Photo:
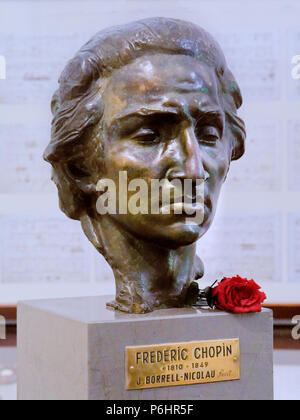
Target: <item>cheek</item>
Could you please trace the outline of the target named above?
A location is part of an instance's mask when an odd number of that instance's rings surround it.
[[[212,183],[215,184],[222,183],[225,181],[227,173],[229,168],[230,162],[230,154],[227,149],[221,142],[219,145],[213,148],[207,149],[205,155],[205,168],[209,174]]]
[[[226,180],[227,175],[230,165],[230,160],[227,151],[225,153],[221,155],[219,161],[218,159],[218,164],[217,171],[218,177],[222,183]]]
[[[122,145],[118,144],[118,145],[110,147],[107,151],[107,160],[106,158],[108,173],[113,174],[118,176],[120,171],[126,171],[127,173],[128,179],[140,178],[145,179],[153,177],[153,174],[151,169],[150,158],[140,151],[136,146],[134,148],[127,144]]]

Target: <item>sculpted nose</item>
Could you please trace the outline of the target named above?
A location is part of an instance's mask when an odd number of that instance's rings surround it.
[[[169,169],[167,176],[169,180],[177,178],[188,179],[193,179],[193,180],[206,178],[206,172],[204,168],[203,161],[199,144],[194,132],[193,127],[187,127],[183,129],[180,135],[176,140],[176,156],[177,158],[174,166]]]

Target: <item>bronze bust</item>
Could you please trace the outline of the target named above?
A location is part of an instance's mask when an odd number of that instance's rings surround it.
[[[191,282],[203,276],[203,265],[196,253],[196,241],[206,233],[213,220],[221,187],[226,178],[232,160],[240,158],[244,154],[245,126],[236,113],[242,102],[240,90],[216,41],[204,30],[192,23],[168,18],[151,18],[101,31],[86,44],[67,65],[59,80],[59,88],[54,95],[52,103],[53,120],[51,142],[45,152],[45,159],[53,166],[53,179],[58,189],[61,209],[71,218],[80,221],[85,234],[100,253],[104,255],[114,272],[116,284],[116,299],[109,306],[128,313],[145,313],[156,309],[185,306]],[[186,212],[154,213],[144,211],[136,214],[118,211],[114,214],[100,214],[96,207],[100,194],[99,183],[104,178],[114,181],[119,189],[119,174],[126,173],[128,182],[140,178],[149,186],[152,179],[182,180],[191,180],[195,189],[197,179],[203,180],[204,189],[203,218],[200,223],[186,223]],[[127,200],[134,194],[129,190]]]

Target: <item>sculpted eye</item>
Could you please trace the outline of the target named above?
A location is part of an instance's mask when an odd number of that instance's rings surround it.
[[[147,144],[155,144],[159,142],[159,137],[158,133],[153,130],[149,129],[139,129],[132,137],[133,139],[139,142]]]
[[[196,134],[199,141],[204,143],[214,145],[219,139],[220,141],[220,134],[217,128],[213,126],[201,126],[196,128]]]

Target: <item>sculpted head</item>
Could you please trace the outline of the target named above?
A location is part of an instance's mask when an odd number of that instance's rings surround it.
[[[60,87],[53,97],[52,108],[53,115],[52,140],[45,153],[45,159],[53,165],[53,176],[58,188],[61,208],[71,218],[80,220],[86,235],[114,268],[117,281],[117,295],[124,285],[122,270],[112,254],[120,252],[113,248],[125,238],[149,258],[149,249],[158,248],[162,254],[171,252],[184,265],[188,260],[191,266],[195,255],[195,242],[207,231],[213,220],[221,187],[226,178],[232,160],[240,158],[244,152],[245,131],[243,122],[236,114],[242,102],[241,93],[219,46],[208,33],[194,24],[178,20],[159,18],[153,18],[102,31],[90,40],[67,65],[59,81]],[[128,181],[141,178],[150,186],[152,179],[182,180],[189,179],[196,183],[197,178],[204,180],[204,220],[199,224],[186,224],[186,214],[150,214],[118,214],[102,216],[95,210],[99,193],[96,185],[103,178],[118,182],[120,172],[127,172]],[[173,286],[168,290],[168,294],[182,282],[183,274],[175,275],[178,265],[174,261],[173,274]],[[182,299],[195,272],[186,267],[189,277],[178,295]],[[159,291],[154,291],[155,298],[149,297],[148,307],[159,307]],[[141,276],[136,282],[144,290],[139,294],[145,296],[144,289],[149,290]],[[147,271],[147,264],[144,260],[146,278],[156,275]],[[158,281],[158,289],[165,286]],[[123,271],[128,270],[129,261]],[[118,287],[118,281],[122,283],[122,287]]]

